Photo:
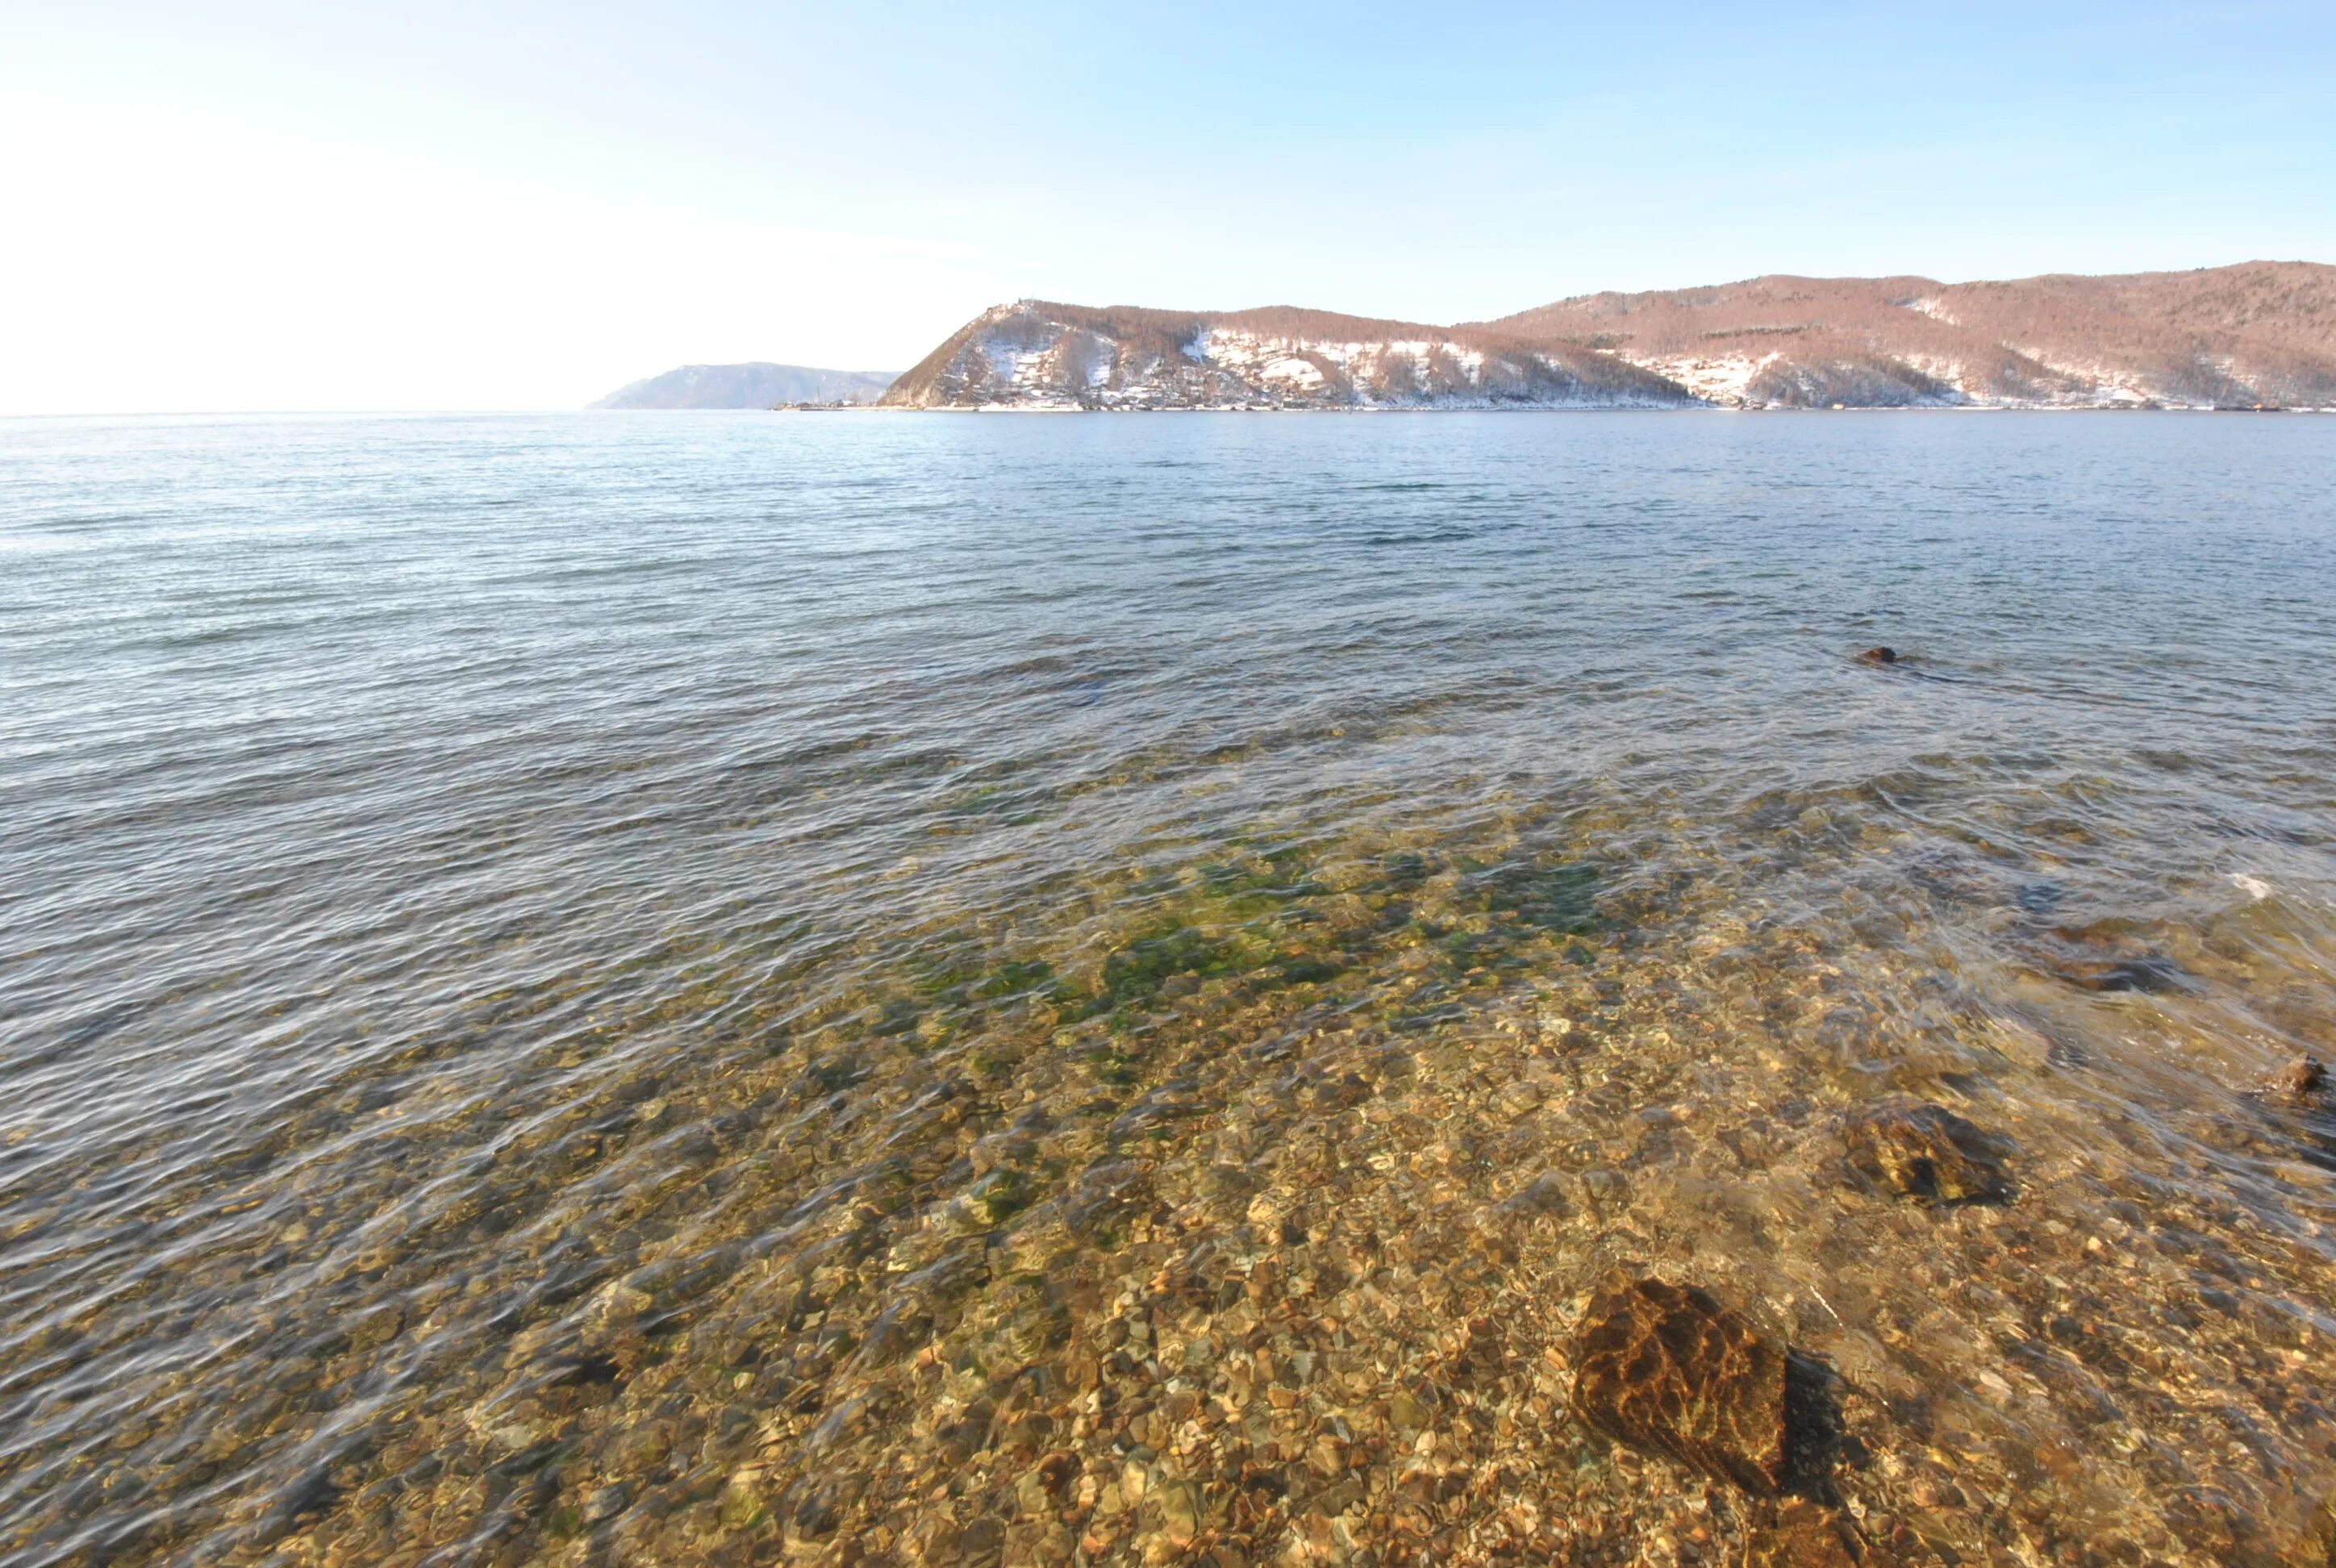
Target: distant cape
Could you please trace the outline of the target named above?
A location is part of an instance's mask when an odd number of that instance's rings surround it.
[[[895,378],[896,373],[846,371],[757,362],[723,365],[689,365],[629,385],[589,406],[608,409],[726,409],[765,408],[789,403],[873,404]]]

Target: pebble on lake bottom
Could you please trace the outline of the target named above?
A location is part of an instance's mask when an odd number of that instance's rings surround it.
[[[2009,1198],[2011,1188],[1995,1140],[1961,1116],[1933,1104],[1893,1103],[1861,1108],[1843,1118],[1843,1136],[1851,1165],[1868,1180],[1899,1194],[1940,1203],[1994,1202]]]
[[[1757,1520],[1748,1529],[1742,1568],[1893,1568],[1888,1552],[1866,1544],[1844,1514],[1806,1499],[1792,1499],[1776,1510],[1772,1516]]]
[[[2331,1098],[2330,1076],[2324,1066],[2315,1057],[2299,1056],[2263,1080],[2256,1093],[2265,1101],[2290,1108],[2316,1109],[2327,1107]]]

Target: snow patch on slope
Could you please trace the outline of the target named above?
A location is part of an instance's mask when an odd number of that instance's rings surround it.
[[[2177,402],[2167,401],[2130,373],[2100,364],[2081,364],[2059,360],[2035,350],[2006,345],[2051,373],[2079,384],[2079,389],[2048,400],[2049,405],[2077,407],[2132,407],[2165,403],[2169,406],[2184,406]]]
[[[1781,356],[1773,353],[1757,357],[1741,355],[1621,355],[1630,363],[1676,382],[1703,401],[1727,405],[1742,405],[1750,382],[1760,370]]]

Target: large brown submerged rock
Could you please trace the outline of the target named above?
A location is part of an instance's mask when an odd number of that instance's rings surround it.
[[[1762,1495],[1774,1495],[1799,1483],[1823,1435],[1821,1380],[1816,1371],[1700,1289],[1615,1275],[1595,1292],[1573,1342],[1572,1411],[1585,1425],[1619,1442],[1658,1454]]]
[[[1855,1110],[1844,1119],[1842,1133],[1851,1165],[1873,1182],[1900,1194],[1936,1203],[2001,1202],[2011,1194],[1997,1140],[1958,1115],[1936,1105],[1893,1102]]]

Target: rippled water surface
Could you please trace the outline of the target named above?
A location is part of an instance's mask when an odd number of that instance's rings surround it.
[[[2329,1100],[2257,1087],[2299,1055],[2336,1056],[2336,420],[2133,415],[1013,417],[753,415],[0,423],[0,1561],[42,1563],[1732,1562],[1762,1505],[1586,1431],[1567,1409],[1573,1324],[1609,1269],[1695,1283],[1833,1370],[1842,1440],[1828,1495],[1877,1558],[1954,1564],[2302,1562],[2336,1476],[2336,1125]],[[1902,1198],[1845,1157],[1854,1116],[1916,1101],[1949,1108],[1992,1136],[2011,1185],[1993,1203]]]

